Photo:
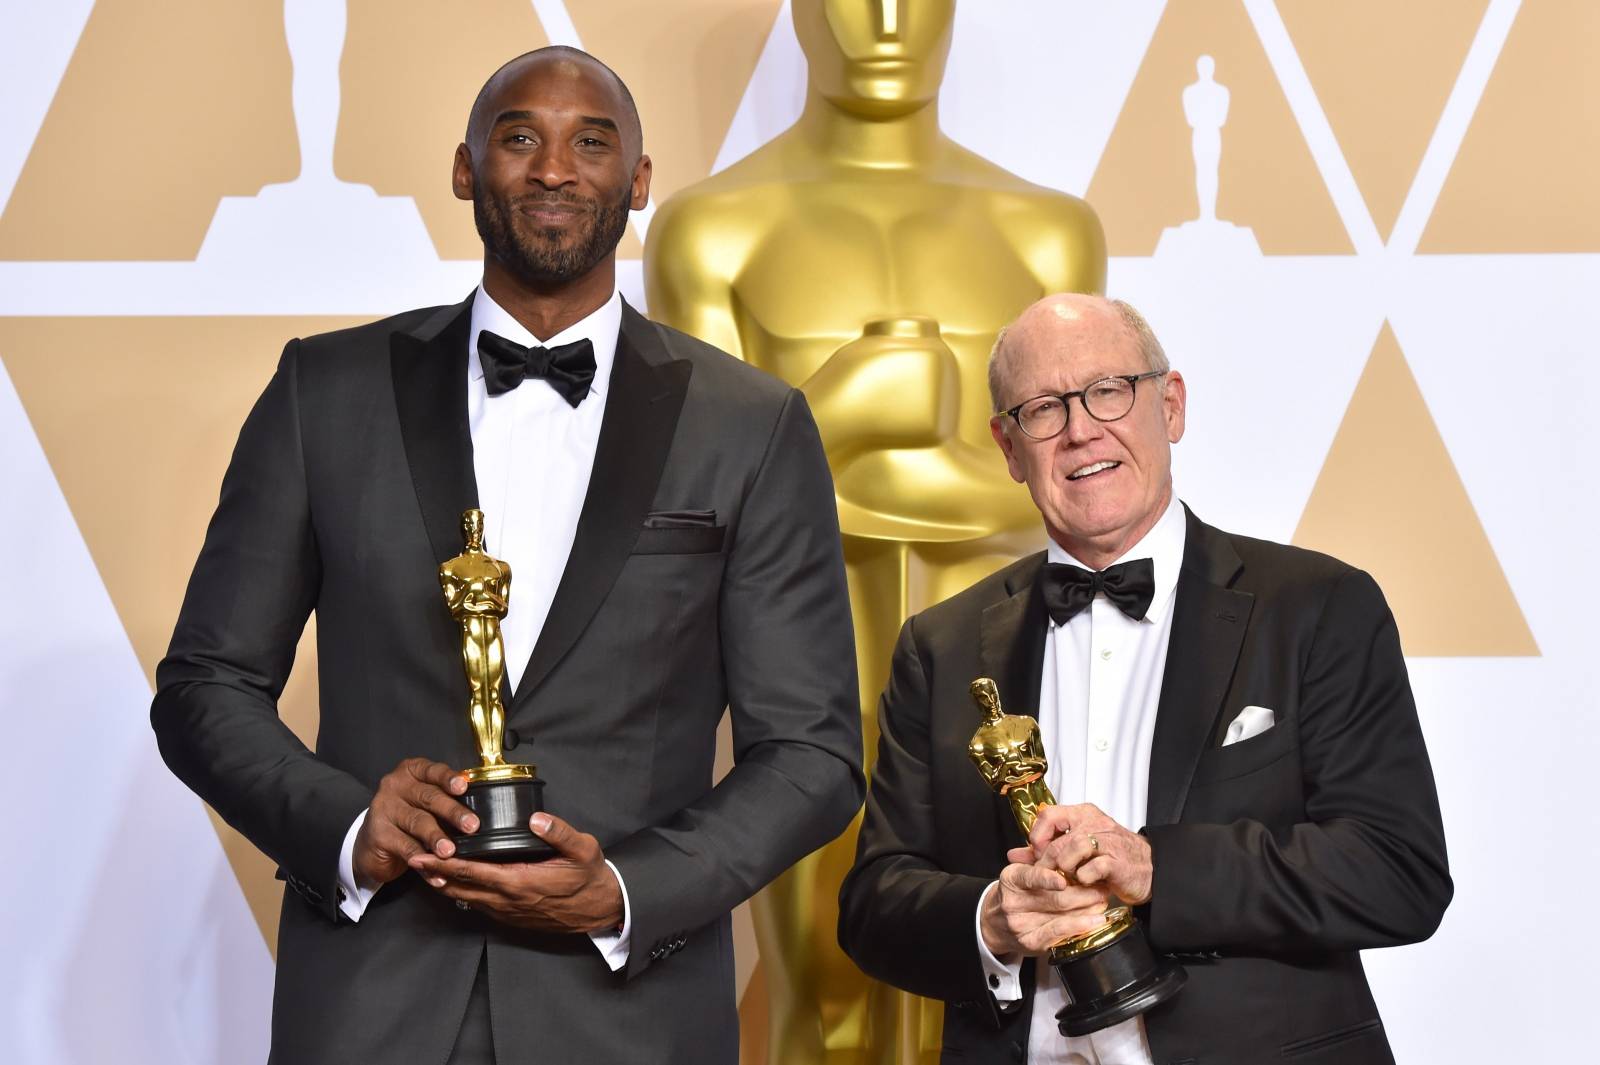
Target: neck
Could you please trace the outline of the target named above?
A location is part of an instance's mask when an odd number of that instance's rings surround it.
[[[804,111],[795,128],[801,139],[818,154],[840,166],[873,169],[906,169],[929,165],[936,159],[943,149],[945,139],[940,131],[936,101],[928,103],[907,114],[890,118],[872,119],[842,109],[811,89]]]
[[[1165,513],[1170,503],[1172,492],[1170,479],[1156,506],[1136,524],[1124,530],[1116,530],[1099,537],[1075,537],[1057,530],[1050,530],[1051,537],[1075,559],[1094,570],[1102,570],[1115,562],[1149,533]]]
[[[584,275],[569,281],[544,285],[529,282],[510,273],[498,260],[486,255],[484,263],[483,288],[490,297],[536,338],[547,340],[591,314],[605,304],[615,290],[615,251]]]

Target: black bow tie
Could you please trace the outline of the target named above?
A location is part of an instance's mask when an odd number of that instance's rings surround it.
[[[587,395],[596,372],[592,343],[588,338],[550,348],[540,346],[526,347],[485,330],[479,333],[478,344],[488,395],[497,396],[516,388],[525,378],[542,377],[575,409]]]
[[[1126,615],[1135,620],[1143,620],[1154,597],[1153,563],[1151,559],[1143,558],[1119,564],[1097,572],[1066,564],[1045,563],[1040,576],[1040,586],[1049,615],[1058,626],[1065,625],[1070,618],[1089,606],[1098,594],[1102,593]]]

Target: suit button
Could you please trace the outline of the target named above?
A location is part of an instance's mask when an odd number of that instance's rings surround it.
[[[503,749],[509,751],[518,747],[520,742],[520,738],[516,730],[512,728],[506,728],[503,735]]]

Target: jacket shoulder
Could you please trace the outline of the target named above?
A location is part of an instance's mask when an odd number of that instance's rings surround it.
[[[926,640],[952,636],[961,639],[969,639],[984,611],[1032,584],[1045,556],[1041,551],[1026,556],[977,581],[965,589],[913,615],[907,622],[917,640]]]
[[[690,387],[709,387],[741,397],[755,404],[781,406],[793,390],[792,386],[775,376],[691,335],[649,318],[644,318],[649,327],[656,330],[672,357],[688,360],[695,367]]]
[[[298,338],[302,350],[316,356],[334,355],[357,350],[380,349],[387,353],[390,335],[413,331],[434,316],[454,309],[450,304],[409,310],[375,321]]]

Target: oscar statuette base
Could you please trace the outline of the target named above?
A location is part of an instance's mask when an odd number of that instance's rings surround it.
[[[1153,955],[1142,927],[1124,906],[1110,911],[1101,928],[1052,949],[1049,959],[1071,1001],[1057,1013],[1058,1029],[1066,1036],[1081,1036],[1096,1032],[1135,1017],[1176,994],[1186,982],[1186,971],[1174,961]]]
[[[476,834],[452,834],[459,858],[499,862],[538,862],[555,856],[556,851],[531,831],[529,821],[533,814],[542,810],[543,781],[537,778],[531,766],[495,766],[488,769],[468,770],[469,784],[461,801],[478,816],[480,824]]]

